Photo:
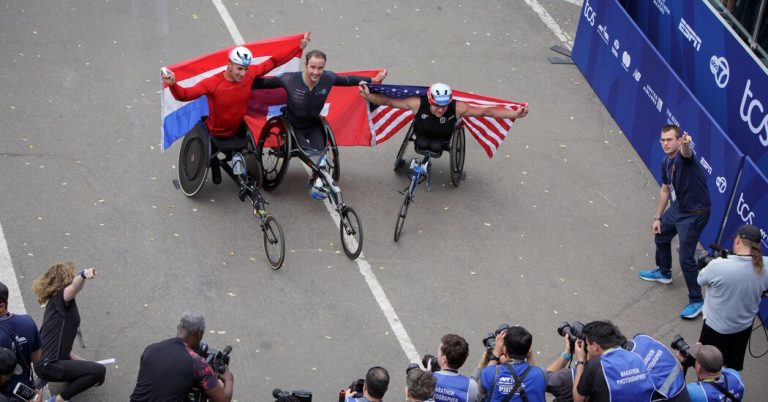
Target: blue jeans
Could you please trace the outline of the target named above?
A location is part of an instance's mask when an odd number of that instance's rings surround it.
[[[681,211],[674,202],[663,214],[661,220],[661,233],[655,235],[656,251],[656,264],[663,275],[670,276],[672,260],[671,249],[671,241],[677,234],[679,242],[679,261],[688,289],[689,303],[703,302],[703,298],[700,287],[697,282],[698,270],[694,255],[701,234],[709,220],[710,210],[702,213],[692,213]]]

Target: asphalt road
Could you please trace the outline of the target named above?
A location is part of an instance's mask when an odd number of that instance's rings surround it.
[[[555,329],[561,320],[612,319],[629,335],[644,331],[668,343],[677,332],[693,343],[697,338],[702,320],[682,321],[677,315],[686,302],[684,281],[677,267],[671,286],[639,281],[637,271],[653,266],[653,240],[650,229],[659,187],[575,66],[553,65],[546,61],[558,39],[525,1],[319,1],[301,0],[224,2],[245,41],[312,31],[311,47],[326,51],[330,71],[388,67],[388,83],[423,85],[442,80],[458,89],[530,103],[531,114],[517,123],[492,161],[468,136],[467,179],[457,189],[450,185],[447,157],[435,162],[432,192],[420,191],[398,244],[391,239],[406,177],[390,169],[403,134],[375,148],[342,148],[342,186],[346,202],[357,210],[365,228],[364,261],[350,262],[339,249],[338,231],[325,207],[307,195],[305,170],[294,160],[281,187],[266,196],[285,231],[288,253],[282,270],[272,271],[265,264],[259,230],[247,204],[241,204],[228,177],[218,187],[209,182],[196,198],[187,198],[170,184],[177,174],[178,144],[160,154],[159,67],[234,44],[231,36],[211,1],[0,1],[0,169],[0,221],[27,310],[40,323],[43,315],[30,289],[32,280],[57,260],[98,267],[98,275],[78,297],[88,349],[75,351],[88,359],[117,358],[104,385],[77,398],[83,401],[126,400],[134,385],[141,351],[147,344],[173,336],[180,312],[194,308],[205,313],[209,331],[204,341],[217,348],[231,343],[236,400],[267,401],[274,387],[312,389],[316,400],[334,401],[339,390],[377,364],[388,368],[392,377],[388,399],[401,399],[408,357],[360,270],[367,263],[417,353],[435,353],[441,336],[452,331],[471,342],[470,357],[463,370],[468,375],[482,351],[481,337],[501,323],[521,324],[533,332],[537,363],[545,367],[562,348]],[[572,2],[549,0],[540,2],[567,34],[574,37],[580,8]],[[768,392],[758,373],[767,361],[748,357],[744,374],[749,396]],[[755,351],[768,349],[765,340],[757,340]]]

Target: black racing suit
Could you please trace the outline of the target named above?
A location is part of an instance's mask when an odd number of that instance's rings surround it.
[[[420,106],[414,117],[414,122],[416,134],[415,147],[421,149],[429,150],[435,153],[441,153],[449,142],[457,124],[456,105],[456,101],[452,100],[447,109],[442,117],[438,117],[432,114],[427,96],[425,96],[420,98]]]
[[[311,90],[304,81],[302,72],[288,72],[274,78],[259,78],[253,81],[253,89],[284,88],[287,94],[287,118],[293,129],[300,146],[308,154],[314,156],[320,156],[325,154],[326,146],[326,141],[319,118],[329,93],[333,86],[353,86],[358,85],[360,81],[370,82],[371,78],[356,76],[342,76],[327,70],[322,73],[316,86]]]

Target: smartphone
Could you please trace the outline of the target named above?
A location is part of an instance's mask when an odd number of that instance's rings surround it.
[[[170,72],[169,71],[166,67],[162,67],[161,70],[160,68],[162,76],[166,78],[170,76]]]
[[[33,389],[29,387],[22,383],[17,383],[12,393],[25,401],[31,400],[37,397],[37,392]]]

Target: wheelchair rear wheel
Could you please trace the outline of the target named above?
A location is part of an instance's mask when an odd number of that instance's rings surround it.
[[[199,124],[193,127],[185,136],[182,143],[179,154],[178,171],[178,176],[181,189],[186,196],[193,197],[200,191],[204,184],[207,174],[210,161],[210,146],[208,136],[205,128]]]
[[[451,140],[450,157],[451,183],[457,188],[463,178],[463,170],[465,158],[465,133],[463,127],[459,127],[454,132]]]
[[[262,187],[267,191],[272,191],[281,183],[289,164],[291,147],[292,129],[282,117],[274,117],[265,124],[262,130],[256,145],[256,154],[259,159],[262,171]]]
[[[409,142],[413,141],[415,133],[414,130],[414,122],[409,127],[409,128],[398,151],[395,161],[394,166],[394,171],[399,171],[405,164],[405,160],[403,157]]]
[[[262,226],[264,247],[266,256],[271,268],[274,270],[280,269],[284,261],[285,255],[285,247],[283,231],[277,219],[272,215],[267,215],[263,222]]]
[[[362,225],[357,214],[353,208],[347,206],[343,208],[340,214],[340,235],[343,248],[345,253],[349,259],[354,260],[360,255],[362,249],[363,239]]]
[[[327,148],[331,150],[330,155],[327,155],[327,162],[330,169],[331,175],[334,181],[338,182],[340,178],[340,161],[338,147],[335,138],[330,126],[325,119],[326,118],[322,118],[322,122],[326,135]]]

